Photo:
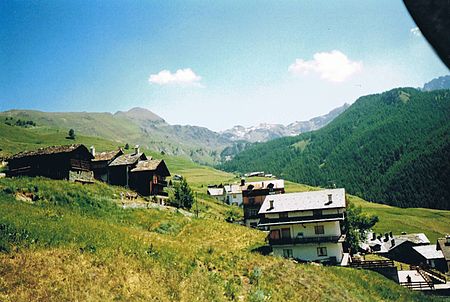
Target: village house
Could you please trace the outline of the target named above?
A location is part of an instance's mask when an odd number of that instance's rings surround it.
[[[90,165],[93,156],[85,146],[81,144],[71,144],[73,145],[53,146],[38,149],[34,151],[26,151],[16,154],[9,158],[8,165],[7,176],[11,177],[16,176],[41,176],[56,179],[66,179],[71,181],[84,182],[93,182],[93,174]]]
[[[420,246],[428,246],[430,242],[426,235],[422,233],[394,235],[390,232],[384,234],[368,233],[368,239],[364,242],[360,244],[360,248],[365,251],[381,255],[387,258],[409,264],[417,265],[421,261],[420,257],[413,248]]]
[[[273,250],[274,255],[297,259],[303,261],[316,261],[333,264],[340,263],[343,259],[343,244],[345,236],[342,232],[342,224],[345,218],[346,204],[345,189],[332,189],[328,190],[272,195],[266,196],[259,211],[261,218],[258,226],[268,228],[269,232],[268,241]]]
[[[237,184],[231,184],[229,185],[224,185],[224,190],[225,198],[224,200],[227,204],[241,206],[243,202],[243,197],[241,187]]]
[[[138,161],[148,160],[144,153],[140,153],[139,146],[135,146],[134,153],[128,154],[123,154],[114,159],[108,166],[108,173],[109,183],[113,185],[117,185],[126,187],[130,187],[129,181],[130,179],[130,171],[137,166]]]
[[[133,169],[131,169],[129,174],[130,178],[129,183],[130,187],[140,194],[144,196],[157,196],[162,199],[160,201],[167,199],[168,193],[164,192],[164,188],[168,186],[167,185],[166,177],[170,176],[170,173],[164,161],[164,160],[149,159],[145,160],[139,161]]]
[[[413,249],[417,255],[417,265],[424,267],[428,267],[433,268],[442,272],[446,272],[448,268],[442,252],[442,250],[438,250],[436,244],[432,245],[426,245],[413,247]]]
[[[441,251],[443,255],[447,266],[445,270],[446,272],[450,272],[450,235],[448,235],[444,238],[439,238],[437,241],[437,249]]]
[[[121,148],[120,149],[113,151],[96,153],[94,146],[91,146],[90,148],[91,154],[95,157],[91,161],[91,170],[93,171],[95,179],[105,182],[109,182],[108,169],[109,164],[113,161],[118,157],[124,154]]]
[[[219,201],[224,202],[226,197],[226,195],[225,191],[223,187],[219,187],[213,186],[215,187],[209,187],[207,190],[207,194],[216,199]]]
[[[244,212],[244,222],[247,226],[251,227],[255,227],[258,225],[259,219],[258,213],[260,209],[263,202],[268,195],[280,194],[284,193],[284,180],[281,179],[277,180],[266,180],[262,181],[245,183],[245,179],[242,179],[240,188],[242,193],[242,201]]]

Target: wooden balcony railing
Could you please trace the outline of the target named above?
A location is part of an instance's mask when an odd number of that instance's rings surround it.
[[[329,220],[329,219],[344,220],[344,216],[343,212],[338,214],[327,214],[317,215],[305,216],[295,217],[273,218],[269,218],[261,217],[260,220],[260,224],[271,224],[275,223],[279,224],[286,223],[290,224],[298,222],[298,223],[302,223],[310,221],[326,219]]]
[[[345,239],[345,235],[340,235],[342,236],[327,236],[307,237],[287,238],[273,239],[269,238],[269,244],[272,245],[276,245],[297,244],[316,243],[335,242],[344,241]]]

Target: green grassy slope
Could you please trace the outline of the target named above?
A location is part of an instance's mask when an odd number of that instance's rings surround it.
[[[103,184],[86,185],[38,178],[32,179],[0,179],[0,301],[61,301],[65,300],[104,301],[262,301],[269,299],[273,301],[423,301],[432,299],[407,290],[373,272],[334,267],[325,267],[303,264],[295,264],[291,261],[252,252],[253,248],[263,244],[265,233],[213,219],[187,217],[180,213],[157,209],[125,210],[115,206],[120,189]],[[13,196],[18,192],[33,192],[35,202],[18,201]]]
[[[117,114],[105,113],[75,112],[45,112],[29,110],[12,110],[0,113],[0,124],[8,118],[14,118],[13,123],[19,119],[23,121],[31,120],[36,123],[39,129],[45,128],[58,129],[64,134],[72,128],[79,134],[104,138],[122,144],[139,144],[145,148],[164,152],[169,154],[188,157],[198,162],[211,164],[220,158],[219,151],[232,142],[222,139],[219,134],[202,127],[171,125],[147,110],[140,108],[135,108],[127,112],[121,112]]]
[[[233,160],[223,164],[222,168],[229,171],[266,171],[293,181],[318,186],[327,186],[330,181],[354,194],[366,199],[403,207],[422,207],[450,209],[450,187],[447,182],[450,176],[450,90],[443,90],[424,92],[410,88],[399,88],[380,94],[361,97],[349,108],[327,126],[317,131],[303,134],[296,137],[283,138],[269,142],[255,145],[238,154]]]

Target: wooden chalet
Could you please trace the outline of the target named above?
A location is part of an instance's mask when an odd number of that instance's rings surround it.
[[[146,196],[168,196],[168,194],[163,191],[167,184],[166,177],[170,176],[170,173],[164,161],[165,160],[161,160],[150,159],[138,162],[135,168],[130,171],[130,187],[136,191],[140,194]]]
[[[130,154],[123,154],[115,158],[108,166],[108,180],[110,184],[114,185],[118,185],[128,187],[130,187],[130,171],[136,167],[139,161],[143,161],[148,160],[144,153],[140,153],[137,146],[134,153]]]
[[[41,176],[56,179],[65,179],[73,181],[88,182],[92,182],[93,178],[93,174],[89,167],[93,156],[85,146],[81,144],[71,144],[73,145],[53,146],[42,148],[32,151],[21,152],[9,158],[7,174],[9,177],[20,176]]]
[[[91,168],[94,174],[94,178],[101,181],[105,182],[109,182],[108,171],[108,165],[118,157],[124,154],[122,149],[117,150],[113,151],[96,153],[94,146],[91,146],[90,151],[94,157],[91,161]]]

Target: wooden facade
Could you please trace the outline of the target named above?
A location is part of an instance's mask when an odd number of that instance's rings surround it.
[[[135,168],[130,171],[130,187],[136,191],[140,194],[144,196],[168,196],[164,189],[167,185],[166,177],[170,176],[170,173],[164,161],[162,160],[148,160],[139,162]]]
[[[100,181],[107,182],[109,183],[109,179],[108,168],[109,164],[113,161],[118,157],[124,154],[121,149],[115,151],[107,152],[103,152],[96,154],[95,149],[91,146],[91,153],[94,157],[91,162],[91,168],[94,174],[94,178]]]
[[[113,185],[117,185],[126,187],[130,187],[130,171],[137,165],[139,161],[148,160],[144,153],[135,153],[133,154],[124,154],[118,157],[114,160],[108,165],[108,177],[109,183]]]
[[[93,156],[85,146],[80,144],[63,146],[53,146],[39,149],[35,151],[21,152],[11,157],[8,161],[8,169],[7,174],[9,177],[20,176],[41,176],[56,179],[63,179],[79,181],[91,181],[92,176],[90,163]]]

